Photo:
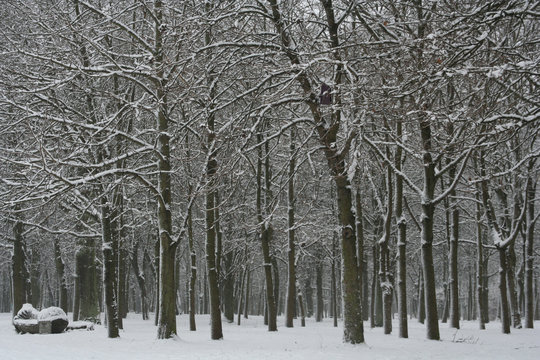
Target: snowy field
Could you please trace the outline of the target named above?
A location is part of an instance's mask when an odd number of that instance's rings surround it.
[[[426,341],[424,327],[415,320],[410,320],[409,339],[398,339],[397,334],[397,321],[394,325],[395,335],[384,335],[381,328],[365,329],[366,344],[354,346],[342,343],[342,328],[333,328],[331,318],[317,324],[311,319],[307,319],[306,327],[284,328],[284,318],[278,318],[278,332],[268,333],[261,317],[255,316],[242,320],[242,325],[223,323],[224,339],[220,341],[209,340],[209,317],[202,315],[197,317],[198,332],[188,331],[188,315],[178,316],[179,337],[171,340],[157,340],[153,321],[142,321],[140,315],[130,314],[124,324],[120,339],[106,339],[106,328],[98,325],[94,331],[79,330],[61,334],[45,335],[20,335],[15,333],[9,314],[0,314],[0,360],[51,359],[149,360],[172,359],[199,359],[210,360],[305,359],[313,360],[364,359],[374,360],[379,359],[520,359],[540,359],[540,321],[535,322],[535,330],[512,329],[512,335],[502,335],[499,322],[488,323],[486,331],[478,331],[476,322],[462,322],[462,330],[449,329],[446,323],[440,326],[442,341]]]

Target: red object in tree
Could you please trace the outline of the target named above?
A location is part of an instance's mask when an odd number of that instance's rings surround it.
[[[321,86],[321,90],[319,98],[320,100],[320,104],[323,105],[331,105],[332,103],[331,87],[328,85],[322,82]]]

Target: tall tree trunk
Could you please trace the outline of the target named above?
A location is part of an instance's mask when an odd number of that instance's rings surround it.
[[[165,339],[177,335],[176,318],[176,300],[175,259],[177,243],[173,238],[171,207],[172,203],[171,194],[171,164],[168,104],[167,99],[167,79],[164,72],[163,28],[163,0],[154,0],[155,29],[154,48],[155,46],[154,63],[157,77],[162,80],[156,86],[157,104],[157,129],[158,135],[157,144],[159,156],[158,162],[158,223],[160,247],[159,266],[159,298],[158,339]]]
[[[207,124],[208,128],[208,148],[209,154],[207,166],[207,182],[206,205],[206,263],[210,302],[211,332],[211,337],[214,341],[223,338],[221,318],[220,301],[217,267],[216,256],[216,228],[215,209],[216,205],[215,200],[215,174],[217,170],[217,162],[215,158],[215,152],[214,148],[215,144],[214,123],[213,116],[209,116]]]
[[[113,250],[114,245],[113,244],[114,241],[111,226],[110,218],[111,214],[106,204],[108,200],[102,197],[101,204],[101,215],[103,244],[102,248],[103,254],[103,268],[106,314],[106,319],[109,339],[119,337],[118,308],[116,295],[114,290],[115,284],[115,264]]]
[[[454,188],[449,194],[451,202],[452,232],[451,230],[449,257],[449,281],[450,303],[450,318],[449,327],[458,329],[460,328],[459,297],[458,274],[458,250],[459,228],[459,212],[456,199],[455,200],[456,192]],[[449,171],[450,181],[455,178],[455,174],[456,170],[454,165]]]
[[[430,120],[423,117],[420,122],[421,135],[424,153],[423,152],[424,174],[424,187],[422,199],[422,213],[421,222],[422,226],[421,237],[421,244],[422,266],[424,285],[425,308],[426,314],[426,326],[427,338],[431,340],[440,340],[437,309],[435,277],[433,258],[433,238],[434,212],[435,208],[434,199],[434,192],[436,183],[435,168],[431,153],[432,147],[432,140]]]
[[[397,224],[397,234],[398,268],[397,275],[398,289],[397,287],[398,304],[399,338],[408,338],[407,300],[407,296],[406,249],[406,235],[407,223],[403,213],[403,177],[396,173],[395,216]],[[395,159],[395,166],[398,171],[401,171],[402,165],[402,148],[397,145]],[[402,119],[398,119],[397,124],[396,134],[399,140],[402,141]]]
[[[534,293],[533,289],[534,277],[534,269],[533,265],[534,255],[534,231],[536,222],[535,215],[535,206],[537,181],[530,180],[526,189],[529,200],[526,205],[527,206],[526,239],[526,246],[524,283],[525,301],[525,328],[534,328]],[[536,176],[533,172],[535,160],[530,160],[528,165],[529,177]]]
[[[263,156],[262,145],[258,147],[257,172],[257,189],[256,198],[257,218],[260,228],[260,234],[263,257],[263,264],[265,276],[266,294],[266,316],[268,320],[268,331],[277,331],[277,314],[272,275],[272,261],[270,253],[270,243],[272,235],[272,228],[269,220],[263,219],[263,203],[262,194],[263,186],[262,182],[263,178],[262,171]],[[269,205],[269,201],[268,197],[270,188],[270,168],[269,164],[268,153],[266,153],[265,169],[266,197],[265,205]],[[262,144],[262,135],[259,131],[257,135],[257,143]]]
[[[296,270],[295,239],[295,198],[294,191],[295,159],[295,137],[294,130],[291,130],[289,161],[288,184],[287,198],[288,212],[288,239],[287,260],[288,274],[286,316],[286,327],[293,327],[293,319],[295,315],[296,303]]]
[[[386,185],[387,197],[386,214],[384,220],[384,230],[383,235],[379,241],[380,253],[379,269],[380,283],[382,295],[383,318],[384,334],[390,334],[392,331],[392,309],[393,287],[389,270],[390,265],[389,262],[389,244],[391,232],[391,223],[393,211],[393,199],[392,172],[391,168],[387,164]],[[388,147],[386,150],[386,154],[389,159],[390,155]]]
[[[482,232],[481,209],[480,200],[480,196],[479,191],[476,191],[475,197],[476,201],[476,228],[477,250],[477,261],[476,265],[477,289],[478,315],[479,327],[480,331],[485,329],[485,319],[487,314],[488,309],[485,308],[483,298],[484,300],[483,277],[484,272],[483,263],[483,253]]]

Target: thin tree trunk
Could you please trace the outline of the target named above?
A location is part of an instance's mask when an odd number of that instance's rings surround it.
[[[154,260],[151,267],[155,275],[154,280],[155,278],[155,293],[153,298],[154,304],[153,308],[155,312],[155,326],[159,326],[159,316],[160,312],[159,308],[160,300],[160,269],[159,271],[160,263],[160,240],[159,235],[154,245]]]
[[[299,289],[299,285],[297,284],[298,301],[300,309],[301,323],[301,327],[305,327],[305,322],[306,314],[305,310],[303,297],[302,293]]]
[[[371,290],[370,299],[371,297],[370,306],[370,327],[373,328],[382,325],[377,323],[376,316],[377,311],[376,306],[377,302],[376,302],[378,287],[378,244],[375,242],[372,246],[372,256],[373,262],[372,275]]]
[[[457,206],[457,202],[455,199],[456,193],[455,189],[450,192],[451,206],[452,228],[450,240],[449,259],[449,282],[450,304],[450,317],[449,327],[458,329],[460,328],[459,297],[458,274],[458,250],[459,228],[459,211]],[[455,166],[449,170],[449,174],[451,181],[455,176]]]
[[[392,174],[391,168],[387,164],[386,185],[387,197],[386,214],[384,220],[384,232],[379,243],[380,255],[379,268],[379,273],[382,296],[382,304],[383,318],[384,334],[391,334],[392,330],[392,309],[393,287],[389,270],[389,246],[391,227],[391,223],[393,212],[393,197]],[[390,156],[390,152],[388,148],[386,150],[386,154],[389,159]]]
[[[248,263],[246,267],[247,277],[245,287],[245,291],[244,310],[244,314],[243,314],[245,319],[248,319],[249,308],[250,300],[250,291],[251,287],[250,283],[251,273],[250,268]]]
[[[512,324],[513,328],[522,328],[521,321],[521,317],[519,304],[517,295],[515,279],[516,256],[515,251],[515,243],[512,243],[507,249],[507,271],[506,275],[507,277],[508,295],[511,312]]]
[[[319,259],[316,265],[316,322],[322,322],[323,318],[323,309],[324,305],[322,284],[323,266],[322,259]]]
[[[534,255],[534,231],[536,222],[535,221],[535,201],[537,182],[533,181],[529,181],[526,190],[529,200],[526,205],[527,209],[526,238],[526,246],[524,283],[525,303],[525,328],[534,328],[534,293],[533,289],[534,277],[534,269],[533,265]],[[528,166],[529,173],[529,177],[535,176],[532,172],[536,160],[530,160]]]
[[[507,270],[507,266],[506,262],[507,260],[506,256],[506,252],[504,248],[499,248],[498,250],[500,263],[499,272],[499,282],[500,298],[501,318],[502,332],[506,334],[510,334],[510,313],[508,300],[507,295],[507,278],[506,274]]]
[[[32,249],[30,259],[31,257],[30,268],[30,275],[31,299],[30,297],[31,302],[35,308],[40,309],[41,299],[40,273],[40,254],[35,245]]]
[[[274,292],[274,296],[276,311],[276,317],[280,315],[281,315],[280,306],[280,284],[279,269],[276,256],[272,254],[271,258],[272,266]]]
[[[401,175],[396,174],[396,187],[395,214],[397,225],[397,239],[398,261],[398,287],[397,289],[398,301],[399,338],[408,338],[407,300],[407,292],[406,253],[406,237],[407,223],[403,213],[403,179]],[[396,149],[395,166],[398,171],[401,171],[402,165],[402,149],[399,145]],[[402,139],[402,119],[398,119],[396,135],[401,142]]]
[[[287,193],[288,205],[288,247],[287,251],[288,257],[288,273],[286,317],[286,327],[293,327],[293,319],[295,315],[296,303],[296,270],[295,239],[295,198],[294,191],[295,159],[295,137],[294,130],[291,130],[290,149],[289,156],[288,189]]]
[[[62,256],[59,244],[59,240],[56,236],[54,239],[54,249],[55,263],[56,271],[60,289],[59,290],[60,294],[59,298],[60,298],[59,306],[67,313],[68,307],[68,303],[67,284],[65,274],[65,265]],[[77,309],[77,316],[78,318],[79,304],[79,298],[74,304],[74,313]],[[80,295],[78,290],[74,290],[76,294]],[[79,285],[76,277],[76,285]],[[74,316],[75,319],[75,313]]]
[[[337,290],[336,267],[336,256],[337,258],[336,249],[336,241],[337,234],[334,233],[332,240],[332,254],[331,271],[332,301],[331,307],[333,319],[333,326],[336,327],[338,326],[338,315],[337,294]],[[367,297],[367,294],[363,295]]]
[[[477,249],[477,275],[476,273],[477,281],[477,290],[478,312],[479,329],[484,331],[485,327],[485,317],[486,319],[488,309],[485,308],[483,298],[484,300],[483,277],[484,272],[483,263],[483,254],[482,233],[482,229],[480,201],[480,195],[478,190],[475,195],[476,201],[476,227]]]
[[[237,325],[241,325],[241,318],[243,306],[243,297],[244,293],[245,281],[247,270],[248,269],[244,269],[244,270],[241,277],[240,288],[238,296],[238,302],[237,321]]]
[[[141,308],[142,316],[143,320],[149,320],[148,307],[148,302],[146,288],[146,283],[144,275],[139,268],[138,257],[138,253],[139,241],[134,244],[131,260],[131,268],[132,268],[138,284],[141,295]]]

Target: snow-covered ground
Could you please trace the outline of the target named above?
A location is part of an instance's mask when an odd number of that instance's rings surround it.
[[[5,360],[91,359],[118,360],[202,359],[207,360],[307,359],[311,360],[366,359],[372,360],[381,359],[491,359],[540,359],[540,322],[535,322],[536,330],[512,329],[512,334],[506,336],[500,332],[500,322],[489,323],[486,331],[478,331],[476,322],[462,322],[462,330],[449,329],[446,323],[440,326],[442,341],[426,341],[424,327],[415,320],[410,320],[409,339],[399,339],[395,322],[394,326],[395,334],[384,335],[381,328],[372,329],[365,327],[366,345],[342,344],[342,327],[334,328],[330,318],[319,324],[308,318],[306,327],[284,328],[284,318],[279,319],[278,332],[268,333],[261,317],[252,316],[247,320],[242,318],[242,325],[223,323],[224,340],[218,341],[209,340],[209,317],[202,315],[197,317],[198,332],[189,332],[187,315],[178,316],[179,336],[174,340],[157,340],[153,321],[142,321],[140,315],[130,314],[124,324],[120,339],[107,339],[104,326],[96,326],[95,331],[77,330],[61,334],[45,335],[16,335],[11,322],[10,314],[0,314],[0,359]]]

